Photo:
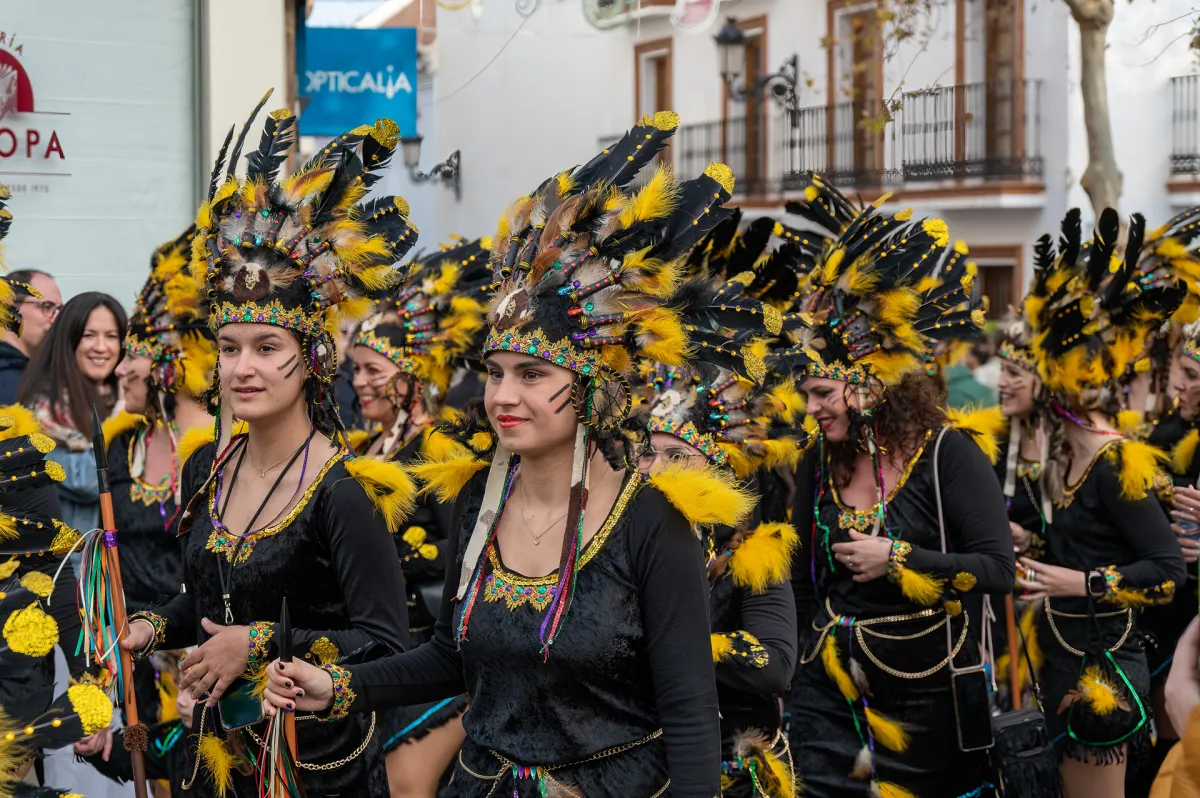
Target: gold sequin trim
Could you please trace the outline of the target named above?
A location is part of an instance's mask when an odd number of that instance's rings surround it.
[[[131,475],[133,481],[130,487],[130,501],[135,504],[140,503],[147,507],[166,503],[174,498],[174,490],[169,481],[165,484],[156,486],[139,477]],[[134,434],[130,436],[128,447],[128,456],[127,463],[132,464],[136,458],[134,450],[138,435]]]
[[[259,621],[249,627],[248,658],[250,663],[260,662],[268,657],[269,645],[274,633],[274,628],[272,623]]]
[[[352,675],[350,671],[333,664],[323,666],[323,669],[329,672],[333,682],[333,699],[327,716],[317,717],[319,721],[328,722],[342,719],[348,715],[350,707],[357,696],[350,687]]]
[[[873,527],[879,512],[879,504],[866,509],[858,509],[845,506],[836,487],[831,479],[830,485],[832,497],[840,511],[838,521],[839,527],[845,530],[853,529],[863,534]],[[912,457],[907,463],[899,478],[888,494],[887,503],[891,503],[910,477],[920,459],[932,433],[927,431],[924,439]]]
[[[134,657],[139,659],[159,649],[164,645],[167,621],[164,617],[149,611],[140,611],[129,616],[129,621],[140,620],[149,622],[153,627],[154,631],[152,640],[144,650],[134,653]]]
[[[554,598],[558,582],[557,571],[538,578],[528,578],[506,570],[501,563],[494,541],[488,548],[487,553],[491,570],[486,579],[483,593],[485,601],[492,602],[504,601],[509,610],[514,610],[526,603],[538,610],[544,610]],[[636,494],[642,483],[640,477],[632,476],[626,482],[604,523],[584,549],[579,560],[579,569],[588,564],[599,551],[625,512],[628,504]]]
[[[1107,453],[1110,448],[1121,443],[1124,439],[1118,438],[1105,443],[1097,450],[1080,479],[1073,484],[1064,485],[1062,497],[1054,501],[1054,506],[1061,509],[1069,506],[1073,500],[1075,492],[1084,484],[1094,468]]]
[[[258,541],[275,535],[293,523],[309,502],[329,470],[347,454],[346,449],[339,449],[326,463],[298,502],[279,523],[250,534],[243,539],[220,531],[215,525],[209,536],[206,546],[207,550],[224,554],[227,560],[237,565],[243,564],[249,557]],[[208,504],[210,518],[216,522],[215,508],[216,480],[212,481]]]

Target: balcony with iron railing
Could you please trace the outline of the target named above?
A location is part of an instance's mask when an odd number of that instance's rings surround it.
[[[1039,185],[1045,168],[1041,152],[1040,81],[1027,80],[940,87],[907,93],[889,113],[879,104],[855,101],[790,110],[775,110],[770,118],[737,118],[680,126],[666,155],[682,177],[696,176],[711,161],[728,163],[737,178],[734,197],[767,199],[803,189],[808,171],[817,171],[842,188],[935,190],[942,186],[969,184],[987,187],[1017,183]],[[620,137],[608,136],[598,142],[604,148]]]
[[[1200,177],[1200,74],[1171,78],[1172,119],[1170,165],[1170,174],[1173,179],[1184,179]]]

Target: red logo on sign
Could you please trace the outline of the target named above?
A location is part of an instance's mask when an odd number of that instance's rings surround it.
[[[30,79],[24,68],[13,53],[0,48],[0,120],[11,113],[33,112],[34,108],[34,97]]]

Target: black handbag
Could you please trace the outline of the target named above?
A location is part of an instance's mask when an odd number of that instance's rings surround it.
[[[993,742],[989,754],[992,768],[995,772],[999,793],[1006,798],[1062,798],[1062,792],[1057,753],[1051,741],[1041,703],[1041,694],[1022,634],[1022,650],[1037,706],[998,712],[990,717]],[[972,675],[976,669],[957,670],[953,662],[949,623],[947,623],[949,670],[955,697],[955,713],[960,750],[978,750],[986,746],[962,744],[965,739],[977,739],[981,736],[976,726],[982,721],[974,712],[970,717],[965,714],[966,708],[959,703],[959,686],[955,683],[956,677]],[[939,473],[938,454],[945,432],[944,428],[935,445],[933,474],[942,551],[947,552]],[[1016,668],[1014,640],[1009,639],[1010,667]],[[985,619],[991,615],[990,596],[984,595],[983,602]],[[1011,602],[1006,602],[1006,612],[1010,617],[1013,612]],[[1019,696],[1013,695],[1014,706],[1019,705]],[[979,702],[971,701],[972,709]]]

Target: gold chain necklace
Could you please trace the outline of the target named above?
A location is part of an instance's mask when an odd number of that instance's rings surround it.
[[[556,518],[539,534],[535,534],[524,517],[523,509],[519,515],[520,519],[532,538],[535,546],[540,545],[540,541],[550,530],[559,521],[563,519],[569,510],[564,512]],[[525,504],[529,504],[523,486],[522,487],[521,496]]]
[[[291,457],[293,453],[288,454],[278,462],[264,470],[257,466],[250,457],[247,450],[246,458],[254,469],[259,472],[260,479],[265,479],[268,472],[272,471]]]

